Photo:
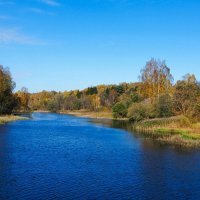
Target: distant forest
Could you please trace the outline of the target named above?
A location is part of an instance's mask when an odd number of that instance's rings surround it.
[[[92,87],[89,87],[83,90],[77,90],[61,92],[51,91],[42,91],[38,93],[29,93],[27,88],[22,88],[19,92],[14,92],[15,84],[12,79],[9,69],[2,66],[0,66],[0,115],[21,112],[27,112],[40,110],[45,111],[50,111],[54,112],[70,110],[83,110],[104,112],[113,111],[113,118],[128,118],[133,121],[139,121],[145,119],[159,118],[183,115],[194,121],[199,119],[200,115],[200,85],[194,74],[186,74],[181,81],[180,79],[175,83],[169,67],[166,65],[165,61],[152,59],[146,63],[145,67],[141,69],[141,73],[138,82],[134,83],[123,83],[116,85],[100,85]]]

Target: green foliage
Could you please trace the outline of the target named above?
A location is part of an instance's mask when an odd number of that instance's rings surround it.
[[[147,62],[145,66],[141,71],[140,82],[136,83],[123,83],[116,85],[99,85],[95,87],[90,87],[83,90],[66,91],[62,93],[43,91],[35,94],[31,94],[29,105],[34,109],[55,111],[62,110],[87,110],[92,111],[105,110],[113,110],[113,116],[116,118],[128,117],[133,121],[140,121],[145,119],[160,118],[164,118],[173,116],[182,115],[189,117],[191,119],[199,120],[200,116],[200,86],[194,75],[187,74],[183,80],[179,81],[173,86],[173,77],[170,71],[170,68],[166,65],[165,61],[155,60],[157,59],[152,59]]]
[[[18,102],[16,96],[12,95],[14,94],[12,93],[15,86],[15,84],[12,80],[12,78],[10,72],[8,68],[4,68],[3,66],[0,66],[0,115],[5,114],[11,114],[13,110],[17,107]]]
[[[76,97],[80,99],[82,95],[82,91],[81,93],[78,89],[77,94],[76,96],[78,96]]]
[[[19,103],[18,110],[24,112],[26,112],[30,111],[29,103],[30,97],[30,95],[27,88],[23,87],[21,90],[16,93],[17,99],[18,97]]]
[[[52,112],[57,112],[58,110],[58,108],[55,102],[56,101],[51,101],[49,102],[48,102],[47,106],[47,110],[51,111]]]
[[[38,93],[30,94],[26,88],[24,88],[13,95],[13,91],[15,84],[12,79],[9,69],[0,66],[0,115],[5,114],[10,114],[14,111],[44,110],[48,110],[54,112],[68,110],[84,110],[93,111],[106,110],[113,111],[113,117],[118,118],[123,118],[127,117],[132,121],[136,122],[148,119],[157,118],[167,118],[167,117],[183,115],[196,122],[200,120],[200,83],[197,81],[195,76],[188,74],[184,76],[183,80],[179,81],[173,86],[173,77],[165,62],[153,59],[151,59],[141,71],[140,82],[136,83],[123,83],[116,85],[100,85],[93,87],[89,87],[83,90],[79,90],[60,92],[50,91],[43,91]],[[182,123],[188,124],[186,120]]]
[[[165,95],[161,95],[158,100],[157,104],[155,105],[158,113],[158,117],[169,117],[173,116],[173,102],[171,96],[168,94],[163,94]]]
[[[127,107],[124,103],[118,102],[120,103],[116,103],[113,108],[112,111],[113,109],[113,117],[116,118],[125,118],[127,115]]]
[[[86,94],[89,95],[98,94],[98,92],[97,87],[89,87],[87,90]]]
[[[113,86],[113,88],[117,93],[118,95],[122,95],[125,91],[124,87],[122,87],[124,86],[120,84],[120,85]]]
[[[140,84],[130,83],[122,83],[118,85],[101,85],[94,87],[90,87],[81,91],[77,90],[71,91],[67,91],[58,93],[54,91],[48,92],[49,91],[44,91],[37,93],[31,94],[29,104],[32,110],[71,110],[75,110],[84,109],[92,111],[99,110],[108,109],[106,110],[111,110],[114,105],[118,102],[122,102],[128,107],[134,102],[140,102],[140,96],[138,86]],[[58,94],[61,95],[59,99],[57,98]]]
[[[174,109],[177,115],[184,115],[192,119],[193,118],[198,117],[200,114],[199,106],[200,100],[200,86],[196,79],[194,75],[186,74],[188,75],[185,75],[183,80],[182,81],[178,81],[175,86],[175,90],[173,98],[174,100]]]
[[[64,105],[63,110],[79,110],[81,107],[81,100],[79,99],[75,96],[69,96],[65,98],[64,101]]]
[[[142,120],[156,117],[156,113],[155,108],[152,104],[147,103],[143,103],[143,102],[141,103],[133,103],[128,110],[128,116],[130,120],[131,121],[135,122],[140,121]]]

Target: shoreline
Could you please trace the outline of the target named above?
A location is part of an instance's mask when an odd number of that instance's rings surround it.
[[[101,112],[93,111],[80,110],[76,111],[61,111],[57,113],[63,114],[70,115],[78,117],[86,118],[95,119],[107,119],[111,120],[124,121],[128,121],[128,118],[117,118],[117,119],[113,117],[112,112],[107,112],[99,111]]]
[[[166,118],[161,118],[145,120],[139,122],[133,123],[134,122],[129,122],[127,118],[116,119],[112,117],[112,112],[106,111],[108,112],[99,112],[83,110],[76,110],[72,111],[59,111],[58,114],[73,115],[71,116],[93,119],[104,119],[121,121],[125,121],[131,125],[132,129],[136,134],[143,134],[143,135],[151,138],[156,141],[160,142],[162,144],[167,144],[172,145],[189,148],[200,148],[200,123],[194,124],[190,123],[188,119],[182,116]],[[26,117],[16,116],[4,116],[0,117],[0,124],[4,124],[10,122],[18,120],[23,120],[27,119]],[[36,111],[32,111],[34,112],[51,113],[48,111],[43,111],[40,110]]]
[[[21,120],[26,120],[29,118],[20,116],[12,115],[3,115],[1,116],[0,117],[0,125],[2,125],[7,123],[16,121]]]
[[[106,119],[122,121],[127,121],[131,126],[133,131],[137,134],[142,134],[151,138],[156,141],[160,142],[161,144],[165,144],[177,146],[185,148],[200,148],[200,124],[191,124],[187,118],[182,116],[167,118],[161,118],[145,120],[137,123],[128,122],[128,119],[122,118],[124,119],[115,119],[112,117],[112,113],[97,112],[85,111],[66,111],[62,112],[58,112],[62,114],[72,115],[78,117],[85,117],[93,119]]]
[[[109,119],[113,120],[114,119],[112,115],[112,112],[100,112],[90,111],[82,110],[79,110],[75,111],[60,111],[57,113],[63,114],[70,115],[78,117],[88,118],[95,119]]]
[[[34,113],[52,113],[50,111],[38,110],[35,110],[30,112]]]
[[[146,120],[133,124],[133,130],[134,130],[139,134],[143,134],[152,138],[164,144],[176,145],[177,146],[189,148],[200,148],[200,125],[199,123],[195,124],[188,124],[190,123],[187,118],[186,118],[182,116],[177,116],[179,117],[163,118],[162,118]]]

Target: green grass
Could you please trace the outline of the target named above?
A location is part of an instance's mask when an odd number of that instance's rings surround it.
[[[183,133],[182,136],[182,138],[192,140],[199,140],[200,142],[200,134],[192,133]]]
[[[190,147],[200,147],[200,123],[194,124],[191,123],[189,119],[183,116],[178,116],[176,117],[166,118],[162,118],[146,120],[136,123],[133,126],[134,130],[138,132],[144,133],[147,135],[151,136],[156,139],[163,142],[163,143],[174,144],[181,146]]]

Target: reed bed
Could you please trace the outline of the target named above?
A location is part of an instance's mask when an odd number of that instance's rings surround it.
[[[142,121],[134,124],[133,127],[135,131],[143,133],[146,135],[150,136],[163,143],[172,144],[177,146],[192,147],[200,147],[200,123],[194,124],[191,123],[189,119],[183,116],[176,116],[178,117],[165,118],[151,119]]]
[[[26,120],[27,118],[26,117],[11,115],[3,115],[5,116],[0,116],[0,124],[4,124],[10,122],[20,120]]]

